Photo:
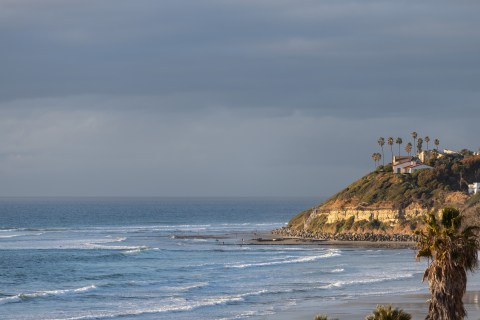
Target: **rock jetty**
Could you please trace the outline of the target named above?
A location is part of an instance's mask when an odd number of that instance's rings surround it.
[[[419,239],[417,235],[409,234],[380,234],[365,232],[367,233],[338,233],[316,232],[301,230],[295,230],[288,227],[284,227],[273,230],[271,234],[279,235],[283,237],[313,240],[328,240],[351,241],[359,241],[382,242],[415,242]]]

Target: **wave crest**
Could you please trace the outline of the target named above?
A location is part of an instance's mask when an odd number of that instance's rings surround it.
[[[61,296],[65,295],[82,293],[90,291],[97,288],[95,285],[91,285],[82,287],[78,288],[70,289],[50,290],[28,293],[21,293],[16,295],[3,298],[0,298],[0,305],[10,303],[16,302],[20,302],[37,298],[45,297],[50,296]]]
[[[319,255],[299,257],[287,260],[274,261],[260,262],[252,263],[234,264],[226,265],[227,268],[240,268],[259,267],[277,265],[287,264],[302,263],[306,263],[316,261],[322,259],[333,257],[341,255],[340,251],[334,249],[330,250],[326,253]]]

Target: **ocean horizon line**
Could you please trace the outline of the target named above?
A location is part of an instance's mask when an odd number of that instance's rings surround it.
[[[30,195],[6,195],[4,196],[0,195],[0,199],[50,199],[54,198],[61,199],[128,199],[243,199],[274,199],[278,198],[295,199],[304,199],[313,198],[322,200],[327,198],[326,196],[304,195],[270,195],[266,196],[258,195],[248,195],[208,196],[183,195],[167,196],[149,196],[127,195],[113,195],[109,196],[97,195]]]

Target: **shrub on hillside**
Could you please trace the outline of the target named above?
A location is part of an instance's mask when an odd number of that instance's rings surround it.
[[[411,320],[412,316],[401,309],[397,308],[393,309],[392,305],[378,305],[374,311],[373,314],[369,315],[364,319],[367,320]]]

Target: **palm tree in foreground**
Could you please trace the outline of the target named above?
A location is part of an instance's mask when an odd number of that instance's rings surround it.
[[[474,271],[478,266],[478,252],[480,245],[476,232],[479,227],[473,226],[462,229],[461,224],[462,218],[458,209],[447,207],[442,210],[442,219],[438,221],[434,214],[430,213],[426,220],[426,230],[417,232],[420,238],[417,244],[417,259],[427,258],[429,263],[422,279],[428,279],[431,296],[428,314],[425,320],[462,320],[466,314],[462,298],[466,291],[467,277],[467,271]]]
[[[435,145],[438,152],[438,147],[440,142],[439,139],[435,139],[434,142]]]

